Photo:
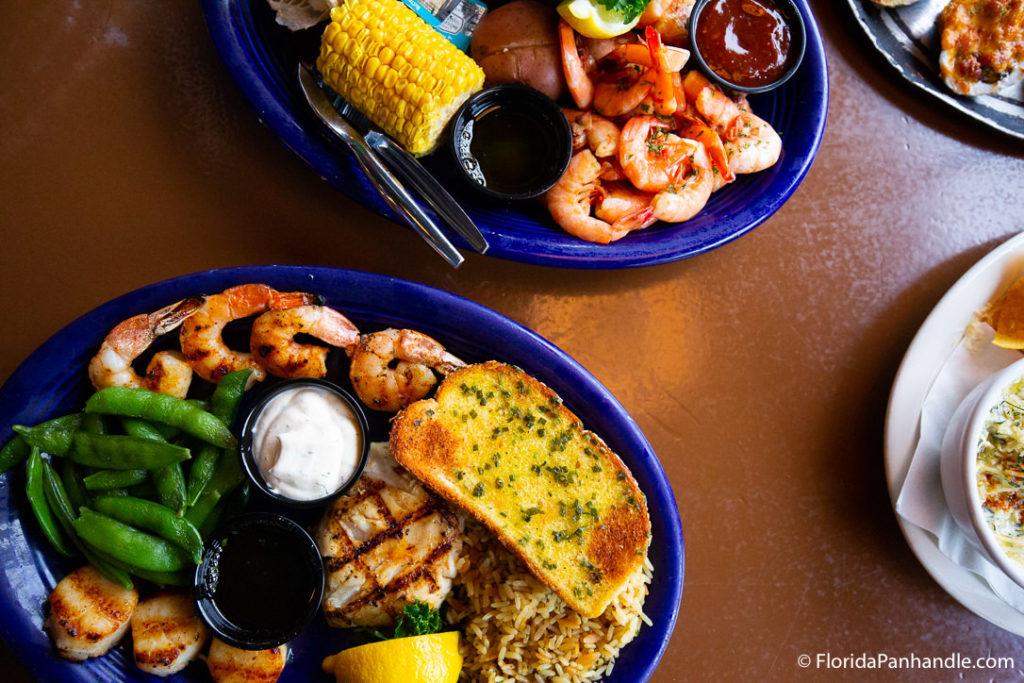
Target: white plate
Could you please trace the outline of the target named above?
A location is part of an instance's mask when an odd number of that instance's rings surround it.
[[[937,304],[915,336],[899,368],[890,396],[885,427],[885,467],[890,499],[894,507],[905,478],[918,439],[921,407],[938,372],[963,335],[964,330],[976,312],[1024,273],[1024,233],[1020,233],[991,252],[965,273]],[[897,520],[912,550],[929,573],[952,597],[981,617],[1017,635],[1024,636],[1024,615],[1001,600],[979,577],[953,562],[940,551],[933,536],[919,527],[906,522],[897,513]]]

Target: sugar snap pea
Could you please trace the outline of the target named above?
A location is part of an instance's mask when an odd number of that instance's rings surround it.
[[[141,469],[131,470],[101,470],[84,477],[82,481],[86,490],[93,491],[106,489],[128,487],[145,481],[149,476],[147,470]]]
[[[250,367],[229,373],[220,379],[211,397],[211,405],[210,412],[229,427],[233,426],[246,387],[253,371]]]
[[[140,578],[145,579],[161,586],[189,586],[192,582],[193,571],[187,570],[182,570],[174,572],[159,572],[143,569],[118,560],[106,554],[94,550],[95,555],[102,561],[124,573],[133,575]]]
[[[152,477],[159,501],[164,505],[182,515],[186,502],[186,483],[180,463],[174,463],[152,470]],[[162,443],[167,442],[160,430],[153,424],[144,420],[126,417],[121,420],[123,426],[127,434],[135,437],[148,439]]]
[[[189,553],[196,564],[201,558],[203,541],[199,533],[193,525],[185,519],[178,517],[175,512],[156,502],[133,497],[111,497],[99,496],[93,500],[92,508],[98,512],[131,526],[154,533],[165,540],[173,543]]]
[[[70,545],[64,534],[60,531],[58,522],[46,499],[44,489],[44,463],[39,449],[33,446],[29,456],[26,469],[26,494],[33,512],[44,535],[53,547],[61,554],[68,557],[73,555]]]
[[[83,414],[80,430],[95,434],[104,434],[108,433],[107,425],[102,414]]]
[[[87,498],[81,476],[75,463],[68,459],[64,459],[61,474],[61,480],[73,511],[87,504]]]
[[[77,431],[72,438],[73,446],[67,457],[79,464],[109,469],[153,469],[189,459],[191,455],[187,448],[126,435],[96,435]]]
[[[123,570],[106,562],[97,555],[94,550],[78,537],[74,529],[73,524],[76,515],[59,476],[51,465],[43,461],[43,476],[45,496],[54,515],[64,532],[89,563],[109,579],[131,590],[133,586],[130,576]]]
[[[96,392],[86,401],[85,412],[135,417],[171,425],[201,440],[223,448],[233,448],[238,444],[226,425],[212,414],[189,402],[176,397],[143,389],[120,387],[108,387]]]
[[[5,472],[27,460],[31,452],[31,448],[26,440],[20,434],[16,434],[0,450],[0,474]]]
[[[192,558],[177,545],[88,508],[82,508],[74,524],[75,529],[80,537],[98,550],[124,563],[145,570],[163,572],[179,571],[189,566]]]
[[[72,436],[80,428],[83,418],[81,412],[52,419],[34,426],[14,425],[13,429],[24,438],[29,445],[38,448],[43,452],[58,456],[64,456],[72,446]]]

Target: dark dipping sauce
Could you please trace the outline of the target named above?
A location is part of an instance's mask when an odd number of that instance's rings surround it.
[[[697,20],[694,39],[707,66],[724,80],[741,87],[750,88],[766,86],[776,81],[786,72],[790,56],[791,32],[785,16],[771,0],[712,0],[704,8]]]
[[[218,635],[233,645],[247,649],[263,649],[286,642],[300,631],[317,610],[323,584],[322,567],[319,555],[311,539],[301,528],[285,519],[251,519],[238,518],[240,523],[225,529],[208,544],[199,572],[196,596],[201,615]]]
[[[558,161],[557,137],[549,125],[534,113],[511,106],[493,106],[477,117],[465,128],[471,137],[469,145],[471,159],[476,163],[479,174],[472,174],[483,186],[496,192],[511,194],[529,193],[540,184],[550,168]]]

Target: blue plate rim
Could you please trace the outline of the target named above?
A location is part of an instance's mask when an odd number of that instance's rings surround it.
[[[263,282],[282,289],[304,288],[327,294],[329,305],[341,298],[332,293],[347,291],[380,316],[413,321],[417,315],[427,317],[433,322],[418,326],[423,331],[444,339],[443,328],[450,325],[452,338],[459,337],[463,342],[495,347],[495,358],[518,363],[561,394],[592,429],[608,441],[630,466],[647,496],[653,527],[664,535],[664,544],[652,545],[652,559],[657,555],[665,561],[658,562],[645,611],[658,616],[653,626],[644,626],[638,640],[646,649],[641,663],[632,662],[628,680],[648,680],[666,650],[677,620],[683,587],[685,544],[675,497],[661,464],[637,424],[610,392],[576,361],[546,339],[500,313],[465,298],[416,282],[360,271],[297,265],[241,266],[190,273],[145,286],[117,297],[71,321],[25,359],[0,388],[0,428],[7,435],[11,424],[31,423],[55,414],[61,407],[59,393],[69,397],[69,383],[88,386],[83,361],[90,357],[109,328],[127,317],[196,293],[210,293],[244,282]],[[25,595],[17,595],[26,561],[34,564],[47,594],[58,578],[52,566],[56,563],[55,553],[44,548],[33,526],[19,523],[28,510],[17,484],[24,484],[21,467],[0,476],[0,571],[7,580],[0,582],[0,604],[8,608],[0,612],[0,635],[33,675],[41,680],[96,680],[105,658],[75,664],[56,657],[42,628],[42,602],[36,608],[24,605]],[[134,670],[127,673],[132,680],[191,680],[181,674],[166,679],[157,679]],[[599,425],[585,417],[589,414],[605,417]],[[12,563],[10,555],[18,550],[22,564]],[[619,660],[636,658],[625,648]],[[618,665],[609,680],[615,681]],[[281,680],[288,681],[289,668]]]
[[[770,169],[772,193],[761,192],[751,203],[757,213],[743,211],[701,222],[699,215],[689,223],[641,231],[609,245],[598,245],[573,238],[554,229],[542,235],[505,230],[468,210],[491,245],[486,255],[537,265],[581,269],[604,269],[644,267],[676,261],[713,250],[747,233],[775,214],[793,194],[811,167],[823,138],[827,118],[829,85],[826,59],[821,33],[807,0],[794,0],[804,19],[807,41],[803,63],[795,76],[777,91],[794,93],[802,116],[794,131],[782,131],[785,152],[776,169]],[[257,45],[243,29],[249,3],[264,0],[201,0],[210,36],[233,80],[264,123],[278,136],[282,143],[335,188],[375,212],[395,220],[395,216],[356,169],[355,162],[348,153],[329,144],[323,126],[302,109],[293,109],[279,83],[271,83],[254,58],[265,45]],[[776,97],[773,92],[752,99]],[[460,238],[454,237],[456,244],[466,245]]]

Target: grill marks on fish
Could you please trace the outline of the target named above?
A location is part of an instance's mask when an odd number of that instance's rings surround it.
[[[462,547],[462,519],[439,498],[431,494],[395,463],[379,444],[371,452],[371,462],[354,492],[339,499],[325,514],[321,522],[318,541],[324,561],[328,585],[323,604],[325,616],[332,626],[373,626],[390,624],[408,603],[421,600],[436,608],[448,594],[455,571],[455,562]]]

